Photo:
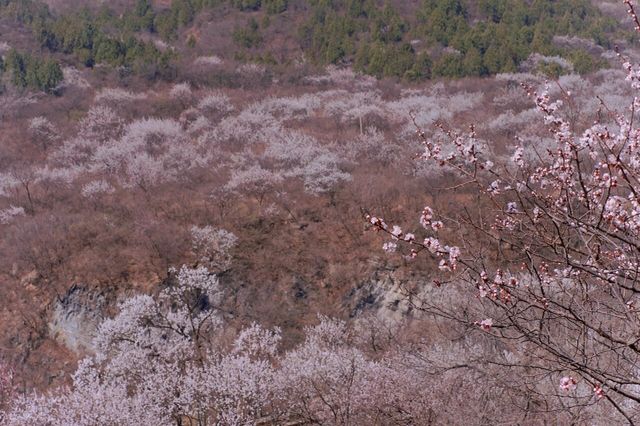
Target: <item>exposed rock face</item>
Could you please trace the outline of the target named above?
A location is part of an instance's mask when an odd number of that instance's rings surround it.
[[[350,317],[356,317],[368,311],[373,310],[378,318],[393,323],[398,322],[413,314],[414,309],[409,296],[412,292],[419,297],[431,287],[424,283],[416,283],[416,277],[400,277],[392,270],[381,270],[374,273],[370,279],[362,282],[352,290],[348,296],[351,304]],[[422,290],[415,294],[416,287]]]
[[[104,293],[86,287],[80,284],[74,284],[61,299],[56,302],[49,324],[49,330],[50,336],[77,354],[92,350],[92,340],[98,326],[105,317],[104,314],[107,303]]]

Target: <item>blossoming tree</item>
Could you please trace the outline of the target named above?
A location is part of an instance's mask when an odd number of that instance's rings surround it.
[[[474,129],[463,133],[453,132],[441,126],[442,138],[430,138],[419,128],[417,134],[424,146],[423,159],[454,172],[458,180],[447,188],[451,196],[464,200],[455,213],[439,213],[426,206],[419,218],[422,230],[412,233],[372,215],[366,216],[373,228],[390,236],[383,248],[387,251],[399,251],[410,259],[425,254],[434,259],[440,271],[434,281],[437,286],[465,284],[477,299],[477,318],[464,318],[461,312],[447,311],[446,315],[474,324],[502,341],[517,345],[531,355],[527,363],[507,362],[503,367],[538,372],[540,377],[555,377],[559,387],[554,395],[568,407],[597,402],[607,404],[624,420],[634,424],[640,415],[640,226],[640,129],[637,125],[638,96],[632,100],[626,115],[611,112],[603,102],[595,123],[581,130],[563,114],[563,101],[571,102],[570,93],[563,91],[560,99],[553,100],[547,91],[523,85],[526,92],[533,100],[555,142],[553,147],[526,157],[523,141],[517,138],[510,160],[501,162],[485,150]],[[634,90],[640,89],[640,69],[623,58],[628,80]],[[418,307],[445,315],[445,310],[423,299]],[[624,0],[638,31],[640,26],[632,1]]]

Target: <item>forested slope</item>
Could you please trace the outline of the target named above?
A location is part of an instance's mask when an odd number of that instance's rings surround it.
[[[638,417],[635,382],[637,311],[635,298],[605,282],[584,278],[583,287],[570,287],[565,263],[587,253],[615,269],[620,257],[607,239],[584,238],[586,247],[567,255],[552,245],[569,234],[565,248],[580,243],[568,217],[554,236],[554,220],[581,202],[606,193],[613,196],[602,219],[580,209],[591,227],[617,226],[625,234],[624,220],[635,220],[636,199],[617,188],[626,170],[618,164],[637,144],[630,79],[637,86],[638,69],[620,63],[638,56],[632,22],[618,4],[582,1],[441,0],[407,1],[202,0],[85,2],[72,0],[0,0],[0,408],[16,424],[67,424],[132,423],[185,424],[186,419],[218,423],[307,421],[325,424],[465,424],[612,423]],[[538,266],[545,283],[526,280],[528,264],[516,228],[534,227],[526,219],[540,217],[527,202],[540,194],[551,205],[552,219],[542,221],[543,238],[525,240],[554,263]],[[565,204],[563,194],[578,187],[572,179],[560,192],[554,184],[578,169],[567,158],[576,151],[592,188]],[[567,313],[584,316],[589,332],[567,319]],[[517,199],[526,185],[537,185],[535,194]],[[620,151],[604,156],[614,138]],[[568,310],[544,312],[550,302]]]
[[[592,53],[600,48],[611,48],[614,40],[625,38],[625,33],[613,18],[604,15],[587,0],[542,1],[490,0],[475,1],[439,0],[416,2],[335,1],[265,1],[177,0],[170,3],[141,0],[122,5],[115,12],[106,5],[53,11],[40,0],[15,1],[5,0],[0,5],[0,14],[14,25],[31,31],[32,39],[24,51],[10,55],[4,67],[11,75],[13,85],[51,90],[62,77],[48,58],[53,55],[63,61],[71,61],[82,66],[109,65],[120,69],[119,73],[133,73],[151,79],[176,79],[179,72],[179,58],[218,47],[227,59],[263,63],[285,69],[292,64],[305,59],[316,65],[351,64],[356,70],[378,77],[398,77],[409,80],[420,80],[438,77],[484,76],[516,71],[532,53],[565,58],[567,62],[547,61],[539,65],[547,74],[558,75],[573,69],[580,73],[586,73],[608,64]],[[226,26],[225,40],[233,45],[232,50],[218,39],[210,43],[212,26]],[[570,45],[559,42],[564,36],[583,42]],[[4,30],[6,42],[11,42],[11,29]]]

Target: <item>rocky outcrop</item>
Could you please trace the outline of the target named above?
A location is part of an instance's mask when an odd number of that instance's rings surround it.
[[[96,329],[105,317],[105,309],[107,305],[107,299],[104,293],[79,284],[73,284],[63,297],[56,301],[54,306],[49,324],[49,332],[51,337],[77,354],[92,350],[92,342]]]
[[[420,296],[430,288],[428,284],[415,277],[407,277],[397,273],[394,269],[378,270],[368,279],[359,283],[348,295],[348,302],[350,306],[350,317],[357,317],[367,312],[373,311],[377,317],[386,321],[397,322],[413,314],[414,308],[412,301],[412,296]]]

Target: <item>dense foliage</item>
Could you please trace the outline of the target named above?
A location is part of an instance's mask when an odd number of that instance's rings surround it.
[[[588,73],[603,65],[602,59],[590,55],[586,46],[563,48],[553,41],[555,36],[576,36],[595,46],[610,47],[610,38],[618,31],[615,21],[604,16],[587,0],[538,1],[526,2],[515,0],[484,0],[477,2],[462,0],[424,0],[410,12],[391,2],[381,4],[373,0],[310,1],[290,11],[286,0],[231,0],[232,6],[242,11],[263,14],[260,25],[253,14],[248,21],[240,16],[231,37],[239,47],[252,54],[235,53],[236,59],[267,58],[273,63],[273,52],[268,50],[268,15],[286,12],[292,16],[304,9],[303,23],[291,26],[287,34],[317,65],[352,63],[357,70],[378,77],[394,76],[413,80],[437,77],[483,76],[515,71],[533,52],[548,56],[562,56],[569,60],[565,67],[552,63],[541,63],[539,71],[556,76],[573,68],[579,73]],[[0,11],[31,29],[39,44],[50,51],[73,55],[79,62],[89,67],[99,63],[120,66],[149,78],[174,78],[177,72],[170,62],[175,53],[170,49],[160,49],[151,42],[142,41],[140,34],[154,34],[169,42],[176,41],[202,10],[213,10],[224,14],[225,1],[219,0],[174,0],[167,9],[153,7],[151,0],[139,0],[122,14],[116,14],[105,5],[98,11],[80,10],[61,15],[53,14],[46,5],[38,0],[17,1],[2,0]],[[194,48],[198,38],[188,32],[187,45]],[[295,59],[282,57],[283,62]]]
[[[575,35],[593,40],[601,46],[609,47],[608,34],[615,30],[616,22],[603,16],[589,1],[577,0],[552,2],[544,1],[525,2],[516,0],[485,0],[477,2],[458,0],[423,0],[415,20],[402,17],[389,2],[382,9],[373,1],[360,1],[346,0],[331,2],[313,2],[313,13],[300,30],[303,48],[318,62],[331,64],[353,59],[358,69],[378,77],[391,76],[414,78],[434,76],[454,77],[487,75],[515,71],[520,63],[534,52],[546,55],[570,55],[553,45],[553,35]],[[582,71],[591,71],[596,64],[582,65]]]
[[[15,50],[11,50],[6,57],[4,66],[10,75],[11,81],[18,88],[28,88],[50,92],[62,81],[63,77],[62,71],[58,62],[50,58],[41,59],[36,56],[26,53],[20,53]]]
[[[96,63],[107,63],[115,66],[124,65],[131,65],[135,63],[150,63],[161,60],[163,54],[151,44],[140,42],[130,34],[121,38],[109,36],[105,31],[100,19],[96,19],[87,13],[80,13],[39,22],[32,27],[41,45],[51,51],[72,54],[82,63],[87,66],[92,66]]]
[[[134,30],[140,29],[140,22],[147,14],[143,6],[139,5],[127,16],[120,18],[107,9],[96,15],[84,10],[61,16],[54,16],[45,5],[35,1],[28,0],[24,2],[15,2],[7,1],[4,5],[0,4],[0,11],[14,18],[21,24],[30,28],[41,47],[53,53],[71,54],[81,64],[90,67],[98,63],[109,64],[113,66],[124,66],[150,78],[162,77],[169,78],[175,74],[170,62],[173,55],[170,51],[162,52],[151,43],[143,42],[135,37]],[[14,76],[14,82],[19,87],[24,87],[24,84],[18,84]],[[43,88],[38,85],[27,84],[27,86]],[[33,61],[41,61],[35,57]]]

